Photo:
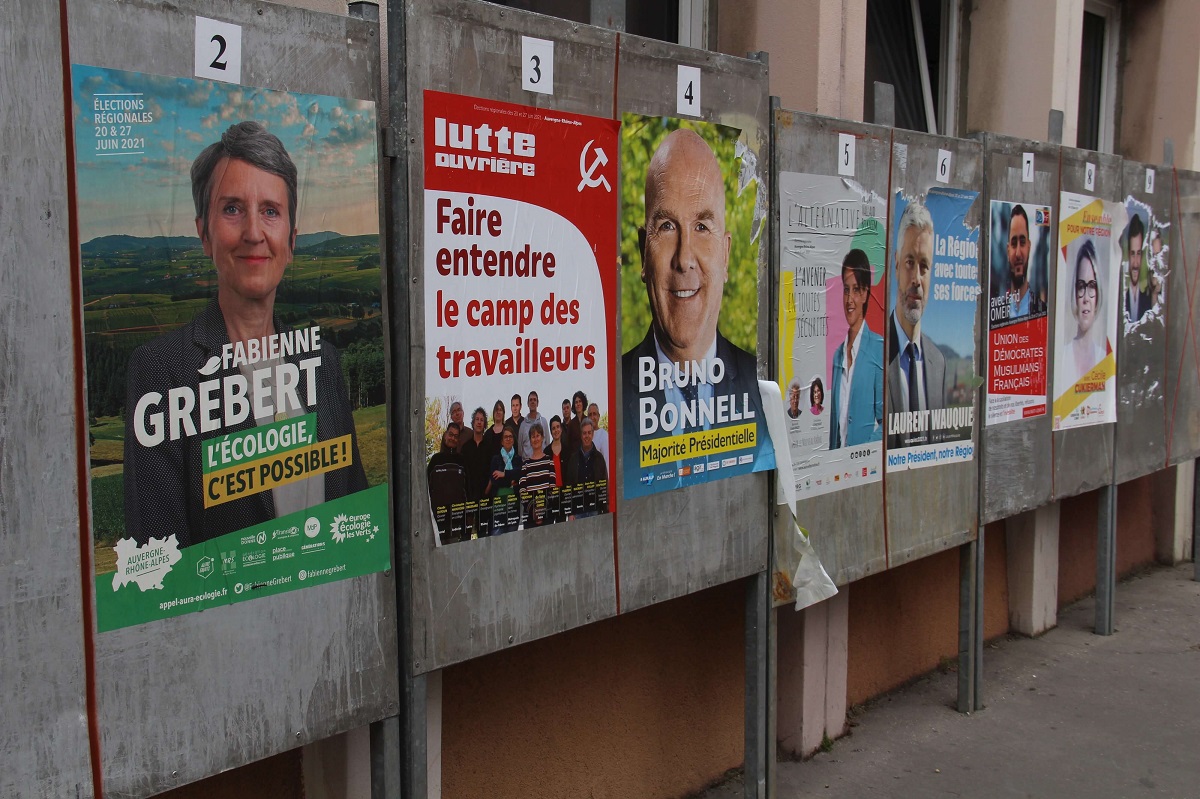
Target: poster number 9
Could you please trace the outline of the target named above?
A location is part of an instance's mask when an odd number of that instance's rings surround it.
[[[950,178],[951,162],[952,155],[949,150],[939,149],[938,153],[935,178],[939,182],[944,183],[948,183]]]
[[[554,41],[522,36],[522,86],[524,90],[550,95],[554,93],[553,77],[554,55]]]
[[[853,177],[855,173],[855,165],[856,137],[852,134],[838,133],[837,162],[837,175]]]
[[[701,70],[697,67],[679,65],[677,69],[677,113],[682,116],[701,117]]]
[[[197,16],[195,26],[194,73],[198,77],[233,83],[241,83],[241,26]]]

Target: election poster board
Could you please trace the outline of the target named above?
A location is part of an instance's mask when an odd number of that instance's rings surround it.
[[[967,225],[967,216],[979,193],[972,190],[934,187],[923,196],[908,196],[903,189],[896,191],[892,219],[893,269],[889,295],[887,374],[889,401],[886,460],[888,472],[973,460],[973,439],[975,376],[975,320],[981,287],[978,259],[979,228]]]
[[[887,200],[850,178],[781,171],[778,178],[780,207],[779,380],[784,404],[796,495],[802,499],[881,480],[884,420],[884,289]]]
[[[72,67],[72,100],[81,252],[91,471],[92,526],[98,630],[103,631],[386,570],[391,562],[379,232],[375,106],[364,101],[76,65]]]
[[[516,532],[609,512],[614,498],[608,488],[614,467],[607,435],[613,402],[616,289],[616,243],[611,226],[616,214],[618,121],[428,90],[424,92],[424,149],[425,443],[427,484],[438,546]],[[571,407],[572,421],[563,418],[565,404]],[[594,420],[581,418],[595,404]]]
[[[1058,262],[1058,297],[1053,390],[1053,427],[1056,431],[1116,421],[1116,335],[1120,297],[1121,233],[1124,228],[1125,209],[1123,203],[1106,201],[1082,194],[1061,192]]]
[[[759,238],[754,224],[758,187],[753,163],[742,162],[749,152],[738,129],[707,122],[628,113],[623,116],[621,138],[621,339],[623,487],[625,497],[638,497],[774,468],[774,450],[767,432],[757,380],[758,271]]]
[[[990,230],[987,361],[988,367],[988,388],[985,422],[989,426],[1046,414],[1047,380],[1047,345],[1049,284],[1052,230],[1052,209],[1048,206],[999,200],[990,202]]]

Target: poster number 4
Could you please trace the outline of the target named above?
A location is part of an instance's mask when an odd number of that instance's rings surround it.
[[[840,133],[838,144],[837,169],[838,175],[853,177],[855,173],[855,160],[856,138],[853,134]]]
[[[677,73],[677,113],[682,116],[701,117],[701,70],[697,67],[679,65]]]
[[[952,155],[949,150],[939,149],[938,154],[935,177],[938,182],[945,183],[949,182],[951,167],[951,161]]]
[[[522,36],[522,89],[529,91],[550,95],[554,95],[554,41]]]
[[[241,83],[242,30],[241,26],[198,16],[195,23],[194,73],[198,77],[233,83]]]

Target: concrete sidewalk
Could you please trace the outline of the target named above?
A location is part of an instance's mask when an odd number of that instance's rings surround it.
[[[935,673],[904,689],[868,703],[851,720],[851,733],[808,761],[778,763],[777,797],[1138,797],[1200,797],[1200,583],[1192,582],[1192,563],[1170,568],[1158,568],[1117,585],[1114,636],[1093,635],[1093,599],[1084,600],[1060,612],[1058,627],[1038,639],[1008,638],[984,648],[984,709],[967,717],[954,711],[957,675]],[[740,779],[703,793],[703,799],[741,799]]]

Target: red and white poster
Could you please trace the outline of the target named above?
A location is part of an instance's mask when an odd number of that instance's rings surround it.
[[[614,402],[618,121],[431,91],[424,92],[424,164],[425,440],[430,498],[441,544],[513,532],[609,511],[613,458],[608,446],[608,422]]]

